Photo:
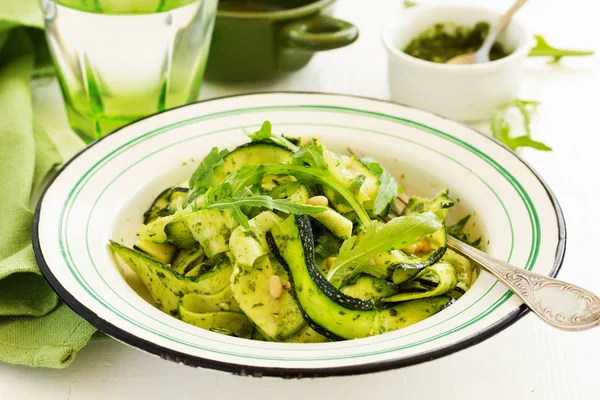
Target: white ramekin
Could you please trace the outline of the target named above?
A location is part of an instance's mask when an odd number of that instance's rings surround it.
[[[523,75],[523,63],[529,52],[533,43],[532,37],[518,21],[513,20],[498,40],[513,52],[506,57],[489,63],[472,65],[449,65],[430,62],[410,56],[402,51],[410,41],[423,31],[437,23],[453,23],[458,25],[471,26],[480,21],[485,21],[492,24],[502,15],[487,9],[465,5],[420,5],[404,11],[396,22],[386,25],[383,30],[382,38],[388,54],[388,81],[393,101],[420,108],[463,121],[472,122],[489,118],[495,109],[518,97]]]

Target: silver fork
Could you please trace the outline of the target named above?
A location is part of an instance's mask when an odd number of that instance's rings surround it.
[[[579,331],[593,328],[600,325],[600,298],[588,290],[572,284],[542,275],[530,272],[494,258],[483,252],[449,235],[447,235],[447,247],[470,260],[480,265],[494,276],[514,293],[540,318],[552,326],[565,331]],[[406,206],[410,198],[404,194],[396,196],[398,200]],[[348,148],[349,152],[358,157],[362,157],[359,151]],[[398,205],[394,205],[393,211],[399,215],[403,212]]]

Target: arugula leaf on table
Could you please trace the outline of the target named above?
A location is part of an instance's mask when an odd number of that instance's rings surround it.
[[[371,258],[378,254],[395,249],[399,249],[412,245],[418,241],[417,237],[425,236],[435,232],[443,227],[439,217],[435,213],[428,212],[418,215],[397,217],[384,224],[373,220],[366,228],[365,235],[356,244],[356,235],[345,241],[340,249],[339,255],[335,260],[328,274],[327,278],[334,286],[339,287],[343,282],[361,272],[368,272],[381,277],[381,271],[373,270],[370,262]]]
[[[272,126],[269,120],[265,120],[260,129],[254,133],[246,134],[251,140],[253,142],[270,142],[284,147],[293,152],[297,151],[298,147],[285,137],[281,136],[274,135],[272,132]]]
[[[447,227],[447,234],[452,236],[461,241],[473,247],[477,247],[480,243],[482,239],[482,236],[479,236],[478,238],[471,242],[467,234],[462,231],[471,217],[472,215],[468,214],[453,225]]]
[[[214,171],[216,167],[223,165],[223,160],[226,155],[229,154],[229,150],[225,149],[219,151],[218,147],[213,147],[206,157],[205,157],[192,175],[189,181],[190,191],[186,198],[186,203],[188,204],[200,195],[206,192],[209,188],[213,187],[216,183]]]
[[[378,176],[380,182],[380,186],[374,203],[373,211],[374,215],[379,215],[387,209],[388,204],[393,201],[397,195],[403,192],[402,188],[388,171],[383,168],[378,162],[373,159],[366,157],[359,160]]]
[[[592,51],[588,51],[570,50],[560,49],[550,46],[542,35],[535,35],[536,45],[530,50],[529,56],[538,57],[552,57],[552,60],[548,63],[558,63],[563,57],[568,56],[585,56],[592,55],[595,53]]]
[[[531,138],[530,119],[530,112],[534,111],[540,102],[516,99],[498,109],[492,117],[491,130],[494,137],[506,145],[514,151],[521,147],[530,147],[542,151],[553,151],[550,147],[541,142],[536,141]],[[506,112],[513,107],[517,107],[522,117],[525,134],[521,136],[515,137],[510,137],[511,126],[506,120]]]
[[[313,206],[305,204],[291,202],[285,199],[274,199],[268,195],[258,194],[253,194],[251,190],[247,188],[233,193],[229,184],[222,185],[223,194],[228,193],[227,197],[217,200],[212,199],[205,207],[207,209],[229,210],[235,220],[245,228],[249,229],[247,210],[254,207],[261,208],[267,208],[271,210],[276,210],[291,214],[302,215],[300,214],[312,215],[326,211],[326,207]]]

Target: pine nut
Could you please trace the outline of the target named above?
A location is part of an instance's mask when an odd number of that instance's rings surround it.
[[[418,243],[421,243],[421,246],[420,251],[423,252],[428,252],[431,250],[431,246],[429,241],[425,238],[424,238]]]
[[[420,241],[414,244],[414,245],[416,249],[416,252],[420,252],[423,246],[423,245],[422,241]]]
[[[323,196],[313,196],[307,200],[307,204],[315,206],[328,206],[328,201],[327,197]]]
[[[371,258],[369,261],[370,264],[374,266],[375,264],[376,266],[376,262],[374,258]]]
[[[275,275],[274,275],[269,278],[269,291],[271,296],[275,299],[279,299],[283,293],[283,289],[281,280],[279,276]]]
[[[282,287],[284,290],[288,290],[291,289],[291,285],[289,281],[283,281],[282,283]]]
[[[417,249],[416,243],[412,245],[402,249],[405,253],[409,254],[413,254],[416,253]]]
[[[326,264],[330,269],[333,264],[335,260],[335,257],[331,256],[326,259]]]

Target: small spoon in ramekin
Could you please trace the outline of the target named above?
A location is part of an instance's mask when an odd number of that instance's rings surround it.
[[[489,58],[490,51],[497,38],[507,26],[513,16],[528,0],[517,0],[513,5],[493,26],[490,30],[481,47],[476,52],[463,54],[454,57],[445,62],[448,64],[461,65],[472,64],[476,64],[490,62],[490,56]]]

